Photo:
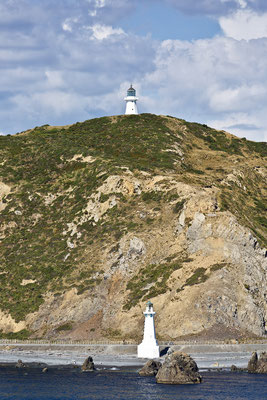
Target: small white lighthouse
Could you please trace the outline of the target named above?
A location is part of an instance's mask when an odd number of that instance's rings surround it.
[[[157,342],[155,332],[154,317],[155,313],[153,310],[153,304],[149,301],[147,304],[146,309],[144,313],[145,317],[144,330],[144,334],[142,343],[138,346],[138,358],[149,358],[147,359],[159,358],[160,356],[159,346]]]
[[[125,115],[138,114],[137,105],[136,103],[138,99],[136,96],[136,90],[131,86],[127,91],[127,95],[124,99],[126,102],[126,108]]]

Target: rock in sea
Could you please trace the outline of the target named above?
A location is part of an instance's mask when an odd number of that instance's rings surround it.
[[[261,373],[259,374],[267,373],[267,353],[263,352],[263,354],[262,352],[259,358],[257,352],[254,352],[252,355],[251,359],[249,360],[248,367],[248,372],[251,373]]]
[[[25,364],[22,362],[23,361],[19,359],[16,365],[14,366],[17,368],[25,368]]]
[[[149,360],[142,368],[139,372],[139,375],[142,376],[156,376],[160,367],[162,366],[161,362],[156,361],[152,360]]]
[[[95,370],[93,359],[93,358],[89,356],[84,362],[81,368],[82,372],[91,372]]]
[[[171,352],[173,353],[168,353],[161,368],[159,370],[156,376],[157,383],[170,384],[192,384],[201,383],[202,379],[201,375],[199,373],[198,367],[196,363],[188,354],[180,352]]]

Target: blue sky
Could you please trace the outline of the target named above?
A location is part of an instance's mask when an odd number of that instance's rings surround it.
[[[191,15],[185,14],[172,6],[163,2],[154,1],[153,6],[150,1],[142,1],[130,14],[128,14],[121,20],[120,25],[126,31],[142,36],[151,35],[152,38],[159,40],[173,39],[186,40],[191,40],[212,37],[221,32],[220,26],[215,18],[203,15]]]
[[[139,99],[139,111],[171,115],[193,121],[204,123],[219,129],[225,129],[238,136],[255,140],[267,141],[267,2],[263,0],[53,0],[0,0],[0,134],[14,133],[43,124],[62,125],[100,116],[122,114],[125,106],[123,98],[130,83],[134,83]]]

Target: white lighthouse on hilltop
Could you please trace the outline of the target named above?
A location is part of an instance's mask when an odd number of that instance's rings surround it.
[[[147,304],[146,309],[144,313],[145,317],[144,330],[144,334],[142,343],[138,346],[138,357],[141,358],[149,358],[147,359],[159,358],[160,356],[159,346],[157,342],[155,332],[154,317],[155,313],[153,310],[153,304],[149,301]]]
[[[127,91],[127,95],[124,99],[126,102],[126,108],[125,115],[138,114],[137,105],[136,103],[138,99],[136,96],[136,90],[131,86]]]

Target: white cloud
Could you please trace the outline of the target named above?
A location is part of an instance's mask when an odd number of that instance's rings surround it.
[[[88,10],[90,11],[88,12],[90,16],[95,17],[97,14],[97,10],[91,10],[93,11]]]
[[[267,123],[266,111],[267,97],[267,38],[259,41],[242,42],[229,38],[216,37],[212,39],[190,42],[170,40],[162,42],[158,49],[155,61],[156,67],[155,71],[148,73],[142,81],[142,91],[149,94],[149,97],[141,98],[140,105],[146,111],[162,114],[169,114],[183,118],[209,124],[218,128],[233,127],[235,134],[257,140],[264,140]]]
[[[62,74],[63,76],[62,71],[53,71],[49,70],[44,72],[47,79],[47,84],[48,88],[56,88],[65,86],[64,80]]]
[[[241,8],[246,8],[247,6],[247,2],[244,0],[238,0],[239,4]]]
[[[234,14],[219,18],[219,22],[221,27],[225,35],[239,40],[243,39],[247,40],[256,39],[267,37],[267,13],[258,14],[250,9],[244,9],[236,11]]]
[[[209,105],[211,109],[217,112],[231,112],[236,111],[245,110],[249,112],[254,106],[254,104],[259,104],[259,102],[265,101],[267,94],[267,90],[263,86],[259,84],[249,86],[245,84],[244,85],[240,84],[239,86],[235,87],[229,87],[225,89],[218,87],[214,90],[211,88],[210,92]]]
[[[67,18],[62,24],[62,28],[64,31],[71,32],[73,31],[73,25],[77,23],[79,19],[77,18]]]
[[[73,32],[72,31],[72,27],[66,22],[65,21],[62,25],[62,29],[65,31]]]
[[[104,0],[95,0],[95,4],[97,8],[102,8],[106,5],[106,1]]]
[[[34,115],[34,114],[38,115],[38,113],[52,113],[58,116],[62,115],[67,112],[72,108],[76,108],[78,103],[80,105],[79,98],[80,97],[74,94],[58,90],[48,90],[50,91],[36,92],[30,96],[28,95],[20,94],[15,96],[11,99],[17,106],[20,111]]]
[[[120,28],[114,28],[111,26],[103,25],[99,24],[95,24],[90,27],[87,27],[92,30],[92,34],[91,38],[93,39],[100,40],[100,41],[108,38],[111,36],[118,35],[125,35],[125,32]]]

